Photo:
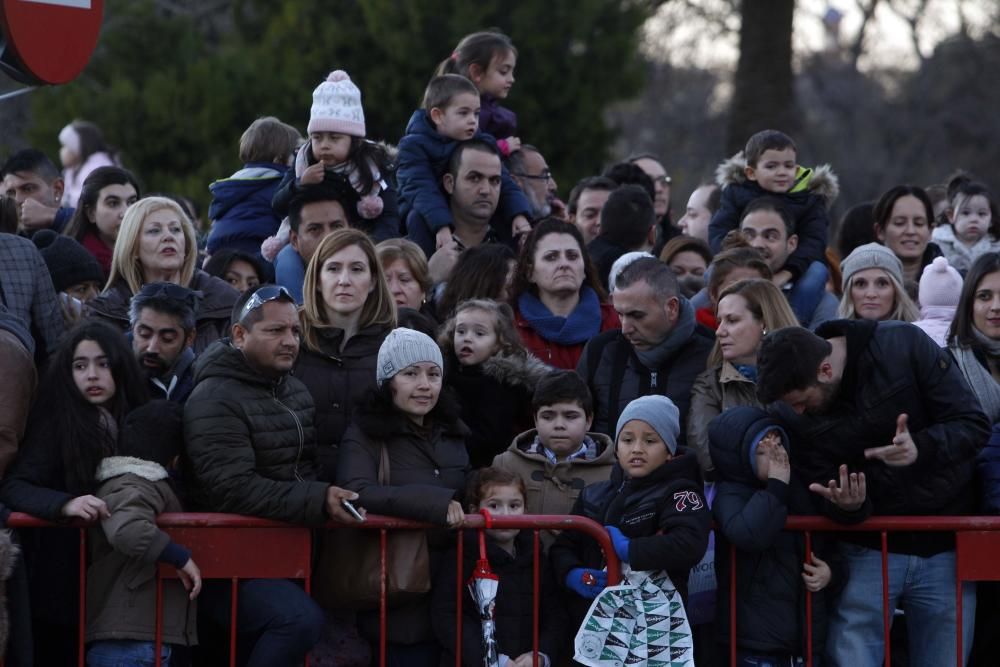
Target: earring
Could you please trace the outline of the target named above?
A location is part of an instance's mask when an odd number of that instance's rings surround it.
[[[762,336],[766,336],[768,333],[766,326],[764,327],[762,327]]]

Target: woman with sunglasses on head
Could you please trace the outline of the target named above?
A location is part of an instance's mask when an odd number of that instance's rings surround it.
[[[224,281],[196,268],[197,248],[193,225],[179,204],[167,197],[147,197],[129,207],[122,221],[113,255],[110,276],[103,292],[88,304],[90,315],[110,322],[124,331],[129,327],[128,307],[130,299],[146,284],[152,282],[173,283],[202,293],[196,317],[197,331],[193,347],[199,355],[209,344],[228,334],[230,314],[239,294]]]

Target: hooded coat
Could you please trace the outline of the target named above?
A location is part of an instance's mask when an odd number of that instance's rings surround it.
[[[745,175],[746,161],[741,151],[719,165],[716,171],[717,181],[722,190],[719,209],[714,214],[709,226],[709,240],[713,254],[720,251],[723,238],[728,232],[739,228],[739,221],[746,206],[755,199],[767,196],[780,200],[795,222],[798,246],[787,259],[784,268],[790,272],[793,280],[804,274],[811,263],[824,261],[829,225],[827,210],[839,194],[839,181],[829,165],[822,165],[812,169],[799,167],[793,187],[786,193],[767,192],[754,181],[749,181]]]
[[[803,534],[783,531],[787,516],[818,515],[817,498],[793,470],[788,483],[772,478],[763,483],[757,478],[751,462],[753,445],[769,431],[779,427],[778,422],[761,409],[754,407],[738,407],[720,414],[709,426],[711,453],[719,480],[712,510],[716,523],[716,551],[723,556],[716,559],[718,639],[725,645],[729,644],[730,594],[730,547],[736,548],[736,641],[739,649],[752,652],[797,656],[806,655],[805,613],[807,593],[800,576],[807,556]],[[813,595],[813,648],[815,656],[823,656],[831,592],[843,581],[843,573],[832,561],[834,552],[822,534],[812,533],[812,552],[832,566],[834,576],[829,585]],[[844,515],[847,520],[862,521],[870,511],[870,502],[857,512]],[[790,449],[787,439],[783,437],[784,446]]]
[[[281,223],[281,218],[274,212],[271,203],[280,183],[290,167],[277,163],[251,162],[228,178],[213,182],[209,187],[213,197],[208,210],[208,216],[212,223],[207,243],[207,251],[210,255],[223,248],[233,248],[254,256],[259,255],[262,242],[276,233]]]
[[[222,279],[210,275],[197,268],[188,288],[203,293],[196,312],[196,336],[193,345],[194,352],[199,355],[212,343],[228,335],[233,306],[239,297],[239,293]],[[104,320],[124,331],[130,329],[129,314],[129,305],[133,295],[125,281],[119,281],[87,303],[88,315]]]
[[[724,361],[721,366],[703,371],[696,379],[692,388],[690,413],[687,425],[687,446],[697,457],[703,472],[709,473],[715,470],[709,447],[709,425],[715,417],[734,407],[743,406],[759,406],[754,382],[740,373],[732,363]]]
[[[459,399],[462,420],[472,432],[468,440],[470,465],[474,468],[488,466],[495,456],[503,452],[515,436],[532,425],[531,400],[538,381],[552,369],[530,354],[496,354],[480,364],[464,367],[455,359],[454,352],[449,352],[445,380]]]
[[[185,405],[184,416],[185,442],[195,481],[191,490],[192,501],[200,510],[241,514],[302,524],[319,525],[327,520],[326,497],[329,484],[315,481],[317,475],[313,401],[306,387],[294,377],[285,376],[275,381],[258,374],[248,365],[242,352],[224,339],[215,343],[199,358],[195,370],[195,387]]]
[[[89,531],[90,563],[87,574],[87,608],[86,641],[115,640],[154,641],[156,632],[157,563],[174,561],[173,565],[190,558],[190,552],[172,541],[155,523],[157,516],[165,512],[182,512],[183,508],[170,483],[167,471],[159,464],[129,457],[117,456],[103,459],[97,471],[98,497],[105,501],[111,516]],[[163,643],[191,645],[196,643],[196,608],[179,580],[166,580],[163,586]]]

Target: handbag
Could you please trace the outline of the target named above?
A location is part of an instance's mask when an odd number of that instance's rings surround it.
[[[380,530],[339,527],[325,531],[321,540],[320,555],[314,578],[314,595],[322,606],[333,608],[347,608],[361,611],[378,609],[381,589],[380,574]],[[386,607],[398,606],[430,592],[430,563],[426,531],[404,529],[386,531]],[[390,486],[390,462],[387,448],[383,442],[379,442],[378,485]]]

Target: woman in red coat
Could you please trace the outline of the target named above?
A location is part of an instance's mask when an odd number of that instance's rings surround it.
[[[528,237],[521,252],[515,275],[511,302],[515,310],[517,329],[525,346],[542,361],[554,367],[571,370],[575,369],[585,343],[600,332],[619,327],[619,319],[612,306],[605,302],[605,295],[589,258],[582,236],[575,225],[553,218],[547,218],[538,223]]]

